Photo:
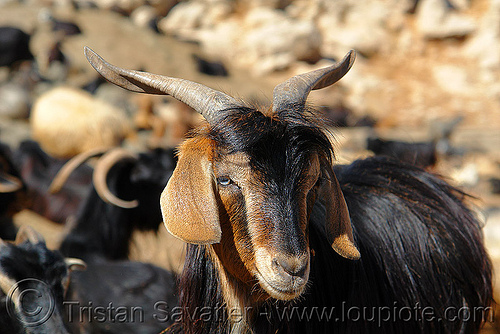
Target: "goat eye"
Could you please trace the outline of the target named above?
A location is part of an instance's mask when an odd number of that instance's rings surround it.
[[[231,184],[232,182],[233,181],[229,178],[225,176],[220,176],[222,177],[218,177],[217,180],[218,184],[220,184],[222,186],[227,186]]]

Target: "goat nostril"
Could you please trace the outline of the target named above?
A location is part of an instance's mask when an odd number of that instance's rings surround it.
[[[277,270],[282,270],[286,273],[291,276],[300,277],[304,276],[308,263],[307,259],[300,259],[292,257],[278,257],[273,260],[273,265]]]

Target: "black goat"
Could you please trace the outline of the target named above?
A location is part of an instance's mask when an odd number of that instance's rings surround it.
[[[70,286],[65,303],[68,317],[69,328],[75,333],[79,332],[83,333],[150,334],[155,334],[159,333],[171,324],[170,312],[177,306],[176,289],[176,276],[170,272],[150,264],[128,261],[109,261],[101,263],[88,264],[87,270],[72,273]]]
[[[498,178],[493,177],[489,179],[490,186],[491,188],[491,192],[494,194],[500,194],[500,179]]]
[[[0,333],[10,334],[23,333],[55,334],[68,333],[64,320],[63,297],[68,284],[69,270],[85,266],[81,261],[64,259],[59,252],[48,250],[42,237],[32,229],[26,226],[22,226],[13,244],[0,240]]]
[[[62,243],[60,249],[66,256],[79,257],[90,263],[99,258],[106,258],[112,260],[127,259],[129,250],[129,243],[134,229],[146,231],[151,230],[156,231],[162,220],[158,199],[176,164],[176,158],[173,149],[162,149],[158,148],[135,156],[115,150],[100,158],[104,163],[94,171],[94,177],[99,174],[105,182],[95,181],[89,195],[77,215],[74,227],[65,238]],[[99,185],[106,182],[105,188]],[[113,152],[120,154],[113,157]],[[110,162],[107,157],[112,157]]]
[[[436,143],[432,141],[428,142],[422,142],[414,143],[392,140],[386,140],[379,138],[367,138],[367,149],[375,153],[375,154],[394,158],[406,163],[425,168],[434,166],[437,161],[437,156]]]
[[[27,60],[32,60],[33,56],[29,48],[30,36],[19,28],[5,26],[0,28],[0,66],[11,66],[16,63],[20,61]]]
[[[492,295],[491,266],[483,245],[480,223],[463,202],[465,195],[434,176],[414,167],[377,158],[364,160],[334,172],[332,164],[333,149],[327,135],[305,103],[309,92],[335,83],[349,70],[354,60],[353,51],[336,65],[294,77],[274,88],[272,110],[260,112],[225,94],[189,81],[119,68],[108,63],[87,48],[86,56],[97,71],[112,82],[135,92],[168,94],[186,103],[202,114],[208,122],[180,146],[178,164],[161,196],[160,201],[165,225],[172,234],[190,244],[180,281],[180,301],[184,316],[172,329],[192,333],[280,333],[476,333],[487,314]]]
[[[228,72],[226,68],[223,63],[218,61],[216,62],[207,60],[195,54],[192,54],[192,57],[196,64],[198,72],[208,75],[213,76],[221,76],[226,77],[228,76]]]
[[[76,214],[89,194],[92,177],[92,168],[84,165],[78,168],[70,177],[59,194],[50,194],[48,191],[53,179],[57,173],[66,162],[65,160],[56,159],[48,155],[41,148],[38,143],[30,140],[22,142],[14,152],[13,157],[13,162],[20,174],[22,179],[26,186],[27,198],[26,208],[31,210],[39,214],[56,223],[65,224],[68,217]]]
[[[8,145],[0,143],[0,239],[9,240],[14,240],[18,229],[15,227],[12,219],[14,214],[21,210],[24,205],[24,186],[12,161],[12,151]]]

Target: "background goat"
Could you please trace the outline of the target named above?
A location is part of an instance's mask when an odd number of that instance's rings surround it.
[[[434,176],[419,169],[382,159],[369,159],[336,172],[342,176],[340,184],[332,167],[333,149],[324,131],[317,123],[305,105],[309,91],[334,84],[348,71],[355,59],[351,51],[339,64],[291,78],[275,88],[272,109],[264,112],[249,107],[227,95],[196,83],[142,72],[121,69],[108,63],[86,47],[86,56],[95,69],[113,83],[132,91],[171,95],[199,111],[209,123],[180,146],[178,164],[160,199],[165,226],[172,234],[190,244],[180,284],[181,305],[187,310],[180,325],[186,333],[242,332],[271,333],[279,332],[406,333],[477,332],[483,318],[445,320],[446,309],[467,307],[472,311],[489,306],[492,294],[491,266],[483,246],[480,224],[462,202],[464,195]],[[384,307],[406,308],[429,307],[435,315],[432,319],[413,317],[407,320],[393,316],[386,321],[369,320],[366,314],[357,319],[341,317],[343,304],[349,310],[365,308],[374,312]],[[329,322],[324,316],[279,318],[280,307],[290,312],[297,307],[301,310],[325,309],[334,313]],[[223,308],[227,315],[222,319],[205,319],[195,312],[200,307]]]
[[[115,260],[128,258],[129,244],[134,229],[145,231],[157,231],[159,225],[162,221],[160,207],[157,199],[175,167],[176,159],[172,149],[162,149],[158,148],[144,153],[134,154],[122,149],[115,149],[108,152],[97,162],[93,175],[94,181],[89,194],[75,218],[74,226],[62,242],[60,249],[66,256],[81,258],[88,262],[92,262],[98,258],[105,258]],[[55,191],[61,187],[64,180],[54,180],[51,190]],[[77,156],[75,159],[83,162],[86,157]]]
[[[8,243],[0,240],[0,333],[12,334],[21,333],[52,333],[56,334],[68,333],[64,319],[63,297],[69,280],[69,270],[84,267],[83,262],[75,259],[64,259],[59,252],[48,250],[42,236],[27,226],[22,226],[19,231],[15,243]]]
[[[106,262],[88,264],[86,271],[72,272],[70,286],[66,300],[69,327],[73,333],[157,334],[168,327],[172,322],[169,313],[178,304],[176,293],[176,276],[172,273],[156,266],[145,263],[129,261],[104,261]],[[110,309],[108,314],[104,315],[95,311],[100,308],[102,310]],[[109,304],[115,308],[109,309]]]
[[[0,239],[9,240],[14,240],[18,229],[15,227],[12,219],[14,214],[21,210],[24,205],[19,202],[23,201],[21,194],[24,187],[23,183],[19,178],[19,174],[12,161],[12,153],[9,146],[2,143],[0,143]]]
[[[19,147],[13,152],[13,161],[20,174],[22,179],[26,186],[27,197],[26,208],[32,210],[50,220],[57,223],[65,224],[68,217],[76,214],[89,194],[92,177],[92,168],[84,165],[80,167],[69,177],[62,190],[57,194],[51,194],[48,191],[53,179],[57,173],[66,162],[66,160],[54,158],[43,151],[37,142],[31,140],[27,140],[20,143]]]
[[[24,60],[32,60],[33,56],[29,48],[30,35],[19,29],[14,27],[2,26],[0,29],[0,66],[10,66],[17,62]]]

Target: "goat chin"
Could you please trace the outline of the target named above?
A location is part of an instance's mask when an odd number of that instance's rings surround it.
[[[261,287],[273,298],[286,301],[295,299],[301,295],[305,290],[309,278],[310,262],[308,253],[304,254],[297,262],[302,262],[306,261],[306,268],[298,275],[291,274],[276,266],[276,256],[274,256],[264,248],[258,248],[255,253],[256,259],[254,274],[258,280]],[[290,257],[293,261],[295,258]]]

